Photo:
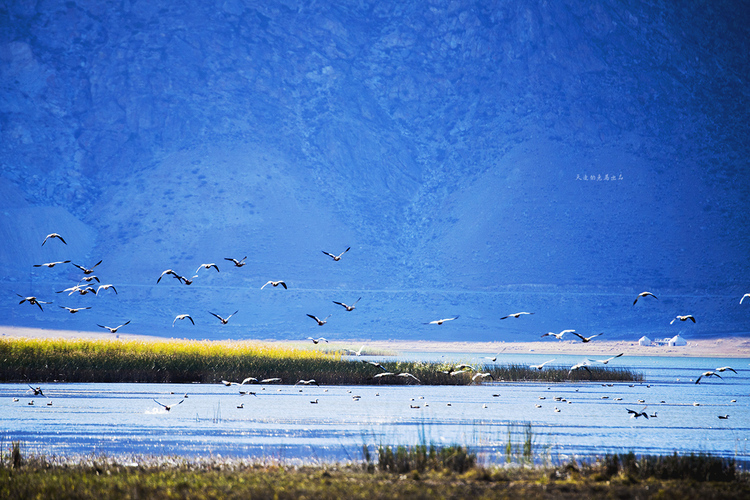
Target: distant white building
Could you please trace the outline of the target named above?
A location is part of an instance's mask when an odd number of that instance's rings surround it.
[[[669,340],[668,345],[671,346],[685,346],[688,344],[687,343],[684,338],[682,338],[679,334]]]
[[[644,335],[639,339],[638,344],[641,346],[652,346],[653,344],[652,340],[648,338],[648,337]]]

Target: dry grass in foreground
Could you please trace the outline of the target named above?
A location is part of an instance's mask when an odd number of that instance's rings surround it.
[[[235,499],[359,498],[363,499],[484,498],[542,499],[551,498],[624,498],[737,499],[750,497],[750,483],[746,474],[737,473],[734,461],[707,456],[636,457],[631,454],[609,456],[593,464],[571,462],[557,467],[524,467],[486,468],[475,465],[475,457],[462,447],[432,448],[415,447],[396,450],[381,450],[377,465],[368,459],[362,463],[343,466],[325,466],[291,467],[213,460],[194,462],[172,458],[155,461],[121,463],[104,457],[86,459],[76,463],[57,462],[43,457],[22,458],[17,442],[13,444],[13,450],[0,461],[0,498],[113,499],[149,498],[154,499]]]

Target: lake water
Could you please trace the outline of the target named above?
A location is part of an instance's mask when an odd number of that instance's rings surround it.
[[[508,439],[522,451],[524,426],[531,424],[536,461],[562,462],[573,456],[600,456],[610,452],[630,452],[639,454],[710,453],[750,464],[750,359],[624,357],[611,362],[610,366],[629,367],[645,374],[644,384],[616,383],[608,387],[599,383],[488,383],[472,386],[364,386],[294,387],[288,384],[244,387],[258,395],[240,395],[236,386],[226,387],[221,384],[94,384],[60,383],[40,384],[48,397],[33,396],[27,384],[0,384],[0,436],[6,449],[12,441],[21,440],[28,452],[67,456],[95,454],[138,455],[260,459],[308,463],[362,461],[364,445],[374,452],[379,445],[460,444],[478,452],[481,461],[503,463]],[[533,364],[556,357],[555,366],[569,366],[583,359],[579,356],[553,356],[530,353],[502,356],[502,364]],[[484,363],[483,354],[417,353],[400,358]],[[701,372],[728,365],[739,373],[723,372],[723,380],[713,377],[694,383]],[[653,418],[631,418],[626,409],[643,410]],[[185,400],[168,412],[156,403],[172,404]]]

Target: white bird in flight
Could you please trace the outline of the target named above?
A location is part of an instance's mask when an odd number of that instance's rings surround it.
[[[501,321],[510,317],[518,318],[522,315],[532,315],[535,313],[527,312],[517,312],[519,313],[510,314],[506,316],[500,318]]]
[[[571,329],[567,329],[569,330],[563,330],[563,331],[559,333],[549,332],[540,336],[543,338],[547,336],[553,336],[558,340],[562,340],[564,334],[569,333],[575,333],[575,330]]]
[[[220,272],[218,266],[214,263],[208,263],[204,264],[201,264],[195,273],[197,274],[200,270],[201,269],[206,269],[215,268],[217,272]]]
[[[309,379],[311,380],[299,380],[296,384],[295,382],[294,386],[300,385],[298,384],[307,385],[314,385],[318,386],[321,385],[315,381],[317,380],[313,379]]]
[[[744,294],[740,301],[740,304],[742,304],[742,302],[743,302],[745,298],[750,298],[750,293],[745,293],[747,294]]]
[[[325,255],[327,255],[333,259],[335,261],[340,261],[343,255],[350,250],[351,247],[349,247],[339,255],[335,255],[328,252],[322,251]]]
[[[364,350],[365,345],[362,345],[358,351],[357,351],[350,349],[345,349],[354,355],[355,356],[361,356],[362,354],[363,348]]]
[[[608,364],[608,362],[612,360],[620,357],[624,355],[624,353],[621,353],[617,355],[603,360],[594,360],[597,362],[603,364]]]
[[[695,318],[691,315],[686,315],[682,316],[678,315],[669,323],[672,324],[677,320],[683,321],[683,322],[689,319],[695,323]]]
[[[193,325],[195,325],[194,321],[190,315],[188,314],[179,314],[181,315],[177,315],[173,321],[173,325],[172,326],[174,327],[176,321],[179,320],[189,319]]]
[[[117,295],[117,291],[113,284],[104,284],[104,285],[100,285],[97,289],[96,293],[97,297],[100,291],[101,292],[103,290],[107,290],[111,288]]]
[[[129,319],[127,322],[123,324],[113,328],[114,327],[109,327],[104,325],[98,324],[96,325],[102,328],[107,329],[113,334],[117,332],[121,327],[128,325],[131,321]]]
[[[555,360],[556,359],[553,359],[546,361],[543,363],[536,365],[530,365],[530,369],[531,368],[539,370],[542,370],[545,365]]]
[[[647,296],[651,296],[658,300],[658,296],[657,298],[653,293],[646,291],[639,293],[638,295],[635,300],[634,299],[633,305],[635,305],[639,298],[645,297]]]
[[[224,260],[230,261],[234,263],[235,267],[241,267],[245,265],[246,265],[245,259],[246,261],[247,256],[246,256],[239,260],[232,258],[224,258]]]
[[[59,307],[67,310],[72,314],[76,313],[83,310],[91,309],[91,307],[86,307],[72,308],[65,306],[59,306]]]
[[[349,312],[355,309],[356,302],[357,303],[363,297],[360,297],[350,305],[348,305],[344,303],[336,301],[331,301],[334,303],[338,305],[342,306]]]
[[[328,343],[328,340],[325,338],[321,337],[316,339],[316,338],[311,337],[307,337],[307,339],[312,341],[314,343],[312,344],[317,344],[320,342],[324,342]]]
[[[269,280],[268,282],[261,287],[261,290],[270,284],[274,287],[276,287],[280,285],[285,289],[287,289],[287,286],[285,282],[280,280],[281,281],[275,281]]]
[[[574,335],[578,337],[582,340],[583,343],[587,343],[591,341],[594,338],[598,336],[603,335],[603,332],[598,334],[593,335],[588,337],[585,337],[575,332],[570,332]]]
[[[33,267],[43,267],[52,268],[59,264],[63,264],[71,262],[70,260],[66,260],[64,261],[59,261],[40,264],[34,264]]]
[[[90,268],[87,268],[83,266],[73,263],[72,265],[76,267],[81,270],[84,274],[85,275],[89,275],[93,273],[94,268],[95,268],[102,263],[102,259]]]
[[[307,314],[307,316],[313,319],[317,322],[318,326],[322,326],[327,323],[327,319],[332,315],[330,314],[323,319],[322,320],[315,316],[310,314]]]
[[[209,313],[219,319],[223,325],[226,325],[227,324],[229,319],[238,312],[238,310],[236,311],[228,316],[229,317],[224,318],[214,313],[209,311]]]
[[[736,374],[737,372],[732,368],[728,366],[722,366],[724,367],[720,367],[713,370],[716,372],[718,372],[731,371]]]
[[[161,406],[164,407],[167,412],[168,412],[174,407],[184,402],[184,399],[177,403],[172,404],[170,405],[166,405],[154,399],[153,401],[154,401]]]
[[[422,324],[432,324],[441,325],[445,322],[447,321],[451,321],[455,320],[459,318],[458,314],[457,316],[450,318],[446,318],[432,321],[424,323]]]
[[[31,305],[36,305],[43,311],[41,304],[50,304],[53,302],[48,302],[42,301],[33,296],[31,296],[25,297],[21,295],[16,293],[16,295],[17,295],[23,299],[18,303],[21,304],[28,301]]]
[[[42,244],[42,246],[45,244],[48,239],[53,238],[59,239],[61,241],[65,244],[67,245],[67,244],[61,235],[57,233],[49,233],[45,238]]]
[[[696,381],[695,384],[699,384],[701,379],[704,377],[708,377],[715,376],[721,379],[723,379],[722,377],[713,371],[708,371],[701,374]]]

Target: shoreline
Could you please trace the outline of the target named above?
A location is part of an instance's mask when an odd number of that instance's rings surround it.
[[[358,348],[364,344],[366,348],[381,351],[410,352],[434,352],[483,353],[494,355],[501,352],[507,354],[551,354],[605,356],[622,353],[631,356],[745,358],[750,358],[750,338],[738,337],[723,337],[721,338],[687,340],[687,346],[640,346],[637,341],[593,341],[586,344],[571,340],[556,341],[558,340],[523,342],[455,342],[412,340],[380,340],[346,339],[332,341],[328,346]],[[31,338],[141,341],[145,342],[174,341],[195,342],[199,339],[171,338],[136,334],[64,330],[53,330],[23,327],[0,326],[0,339]],[[263,344],[271,345],[308,346],[308,341],[264,339],[238,340],[228,339],[209,342]]]

